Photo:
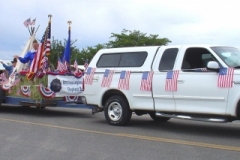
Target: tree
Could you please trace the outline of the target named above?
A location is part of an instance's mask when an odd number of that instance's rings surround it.
[[[159,38],[159,35],[151,34],[148,37],[146,33],[143,33],[136,30],[132,31],[124,29],[123,30],[120,34],[115,33],[111,33],[111,35],[110,39],[113,39],[104,44],[98,44],[94,46],[89,46],[80,50],[74,46],[72,45],[78,40],[72,41],[71,42],[71,63],[72,65],[76,59],[78,64],[84,64],[85,60],[89,60],[90,61],[93,57],[100,49],[107,48],[129,47],[132,46],[157,46],[166,45],[171,42],[169,39],[165,38]],[[66,39],[63,44],[62,41],[56,40],[53,38],[51,46],[51,53],[49,57],[50,63],[54,65],[55,69],[57,65],[57,63],[58,57],[62,57],[64,50],[66,42]]]
[[[150,34],[148,37],[146,33],[141,33],[141,32],[136,30],[132,31],[124,29],[123,30],[121,33],[122,34],[111,33],[111,37],[109,38],[114,38],[114,40],[111,40],[106,44],[107,48],[115,48],[122,47],[139,46],[149,46],[162,45],[166,45],[171,42],[169,39],[165,38],[161,38],[157,37],[160,35]]]

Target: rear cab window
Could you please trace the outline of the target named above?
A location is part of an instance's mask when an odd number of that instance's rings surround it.
[[[177,48],[168,48],[170,49],[166,49],[163,53],[159,64],[159,71],[165,71],[172,70],[174,66],[175,62],[179,49]]]

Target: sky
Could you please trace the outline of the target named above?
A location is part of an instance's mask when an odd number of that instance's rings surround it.
[[[116,33],[120,34],[123,29],[131,30],[132,31],[137,30],[148,35],[153,34],[159,35],[159,38],[167,38],[173,42],[168,45],[195,44],[215,44],[226,45],[240,48],[239,37],[240,39],[240,2],[236,0],[232,0],[228,1],[224,0],[150,0],[69,0],[65,1],[61,0],[8,0],[1,1],[0,10],[0,36],[0,59],[12,59],[14,55],[19,55],[30,36],[28,30],[22,23],[29,18],[33,19],[36,18],[36,22],[35,27],[39,26],[36,36],[37,39],[41,39],[49,21],[48,15],[52,14],[51,33],[52,37],[62,41],[68,37],[68,20],[72,21],[71,28],[71,41],[77,40],[73,45],[80,49],[90,46],[106,43],[110,40],[111,33]]]

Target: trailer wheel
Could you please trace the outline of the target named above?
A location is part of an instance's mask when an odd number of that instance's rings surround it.
[[[5,98],[5,92],[0,86],[0,107],[3,102]]]
[[[127,101],[124,97],[115,95],[109,98],[106,102],[104,108],[104,114],[106,119],[109,124],[118,126],[122,126],[127,124],[130,120],[132,115],[132,111],[130,109]]]
[[[165,122],[171,119],[169,118],[163,117],[159,117],[155,115],[155,112],[151,112],[150,114],[149,112],[150,117],[156,122]]]
[[[37,109],[45,109],[47,107],[45,106],[36,106]]]

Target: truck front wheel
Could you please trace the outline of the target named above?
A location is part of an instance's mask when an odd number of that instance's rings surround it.
[[[132,112],[129,107],[128,103],[124,97],[115,95],[115,96],[110,97],[106,102],[104,108],[104,114],[106,119],[108,123],[112,125],[121,126],[125,125],[130,121],[132,114]]]

